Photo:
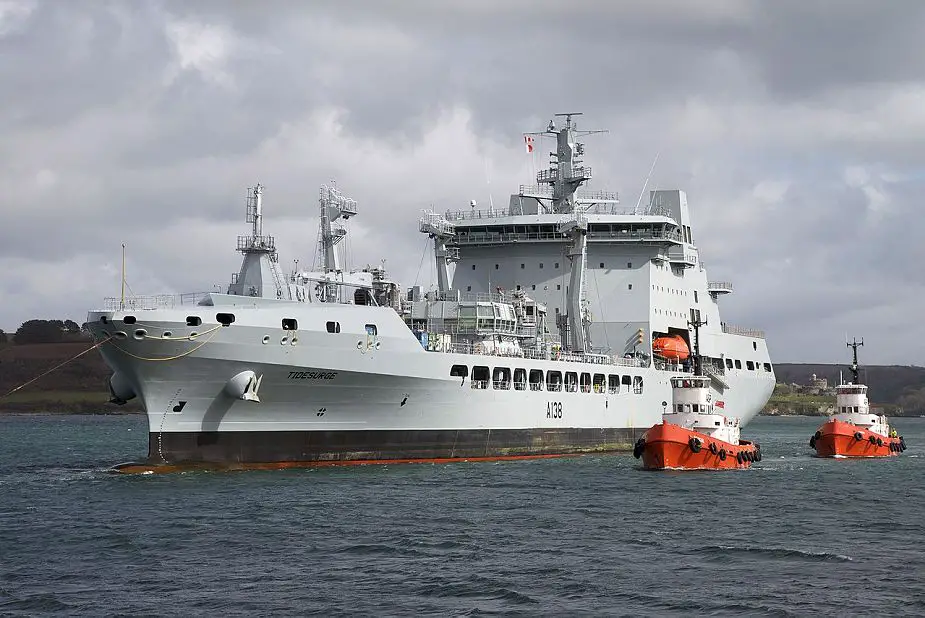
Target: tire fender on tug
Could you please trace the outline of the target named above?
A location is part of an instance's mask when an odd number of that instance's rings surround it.
[[[857,432],[855,432],[853,438],[857,441],[861,441],[863,438],[863,436],[861,432],[859,431]]]
[[[744,457],[741,451],[740,451],[736,453],[736,459],[739,464],[742,464],[744,460]]]
[[[639,438],[635,444],[633,451],[633,455],[636,459],[640,458],[642,454],[645,449],[645,445],[646,443],[644,438]]]
[[[709,446],[709,450],[713,455],[717,455],[719,451],[719,450],[716,443],[715,442],[711,442]]]
[[[727,451],[724,449],[720,449],[718,456],[721,461],[725,461],[727,457]]]
[[[700,439],[692,436],[688,441],[689,447],[693,453],[699,453],[702,448],[702,443]]]

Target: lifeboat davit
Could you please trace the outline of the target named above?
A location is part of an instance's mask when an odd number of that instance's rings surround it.
[[[672,377],[673,404],[671,411],[665,411],[662,422],[651,427],[637,442],[634,449],[634,457],[642,459],[643,467],[648,470],[711,470],[748,468],[752,463],[763,459],[759,444],[740,439],[739,420],[727,417],[718,411],[724,409],[722,401],[713,402],[709,389],[711,378],[704,376]]]
[[[878,415],[871,412],[867,393],[868,386],[858,383],[857,347],[864,343],[855,341],[847,345],[853,348],[853,363],[851,367],[853,382],[837,385],[836,390],[836,404],[835,411],[817,430],[809,440],[810,447],[814,449],[817,457],[887,457],[899,455],[906,449],[905,440],[891,428],[885,415]]]
[[[669,336],[664,336],[656,338],[653,342],[653,352],[657,355],[669,360],[678,361],[683,361],[688,359],[690,355],[690,348],[684,339],[678,335],[673,335]]]

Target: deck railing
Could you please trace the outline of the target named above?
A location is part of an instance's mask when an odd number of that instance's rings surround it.
[[[722,323],[722,329],[723,333],[764,339],[765,335],[764,331],[758,329],[754,329]]]
[[[182,306],[194,306],[210,294],[209,292],[196,292],[196,293],[132,296],[124,299],[113,297],[104,298],[104,309],[109,311],[158,309],[171,308]]]

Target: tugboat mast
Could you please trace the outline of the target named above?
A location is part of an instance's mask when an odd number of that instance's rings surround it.
[[[863,338],[859,343],[854,337],[852,341],[845,344],[853,350],[853,360],[850,369],[852,373],[852,384],[860,384],[859,375],[859,368],[857,347],[864,345]]]
[[[694,335],[693,346],[693,353],[692,358],[694,366],[694,375],[699,377],[704,375],[703,370],[699,344],[699,328],[708,324],[707,320],[700,320],[700,311],[695,309],[690,309],[691,315],[688,323],[692,330]]]

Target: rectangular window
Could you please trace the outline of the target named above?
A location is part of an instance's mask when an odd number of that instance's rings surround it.
[[[460,377],[464,378],[468,377],[468,367],[465,365],[453,365],[450,370],[450,377]]]
[[[566,392],[577,392],[578,388],[578,377],[577,372],[565,372],[565,388]]]
[[[546,377],[546,381],[547,391],[562,391],[562,373],[559,371],[548,371]]]
[[[282,318],[282,330],[298,330],[297,320],[292,318]]]
[[[526,390],[526,386],[527,382],[526,377],[527,377],[525,369],[518,368],[514,370],[513,378],[514,388],[517,390]]]
[[[633,393],[640,395],[643,393],[643,378],[640,376],[633,376]]]
[[[327,332],[332,333],[340,333],[341,331],[339,322],[331,321],[327,321],[326,326]]]
[[[733,367],[733,360],[728,358],[726,359],[725,360],[726,366],[728,369],[732,369]]]
[[[741,361],[737,359],[734,361],[735,367],[736,369],[740,369],[742,368]]]
[[[768,372],[771,372],[772,370],[771,364],[769,363],[764,363],[763,366],[764,370]]]
[[[377,329],[376,325],[372,324],[367,324],[366,323],[365,328],[367,335],[374,336],[378,335],[377,334]]]
[[[698,297],[698,293],[695,289],[694,293],[694,297],[695,303],[697,303],[699,302]]]
[[[749,370],[754,370],[754,363],[751,361],[746,361],[746,368]]]
[[[612,374],[608,376],[608,393],[613,394],[619,393],[620,389],[620,376]]]
[[[543,383],[543,370],[531,369],[529,375],[529,387],[531,391],[541,391]]]

